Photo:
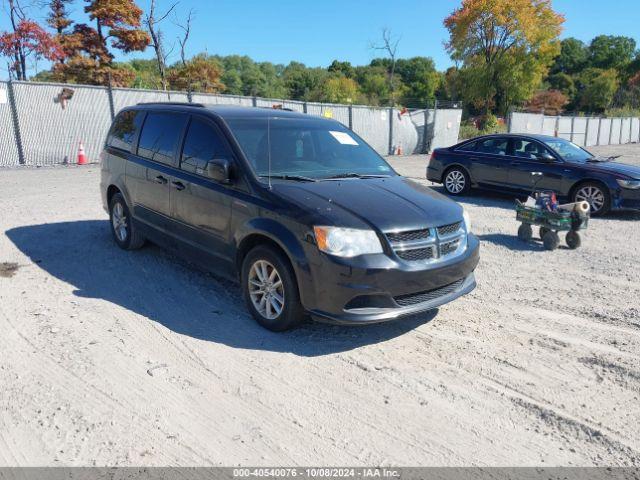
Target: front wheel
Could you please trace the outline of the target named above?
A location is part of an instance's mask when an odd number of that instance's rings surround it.
[[[566,242],[569,248],[572,249],[576,249],[580,247],[581,245],[581,238],[578,232],[571,230],[566,235]]]
[[[558,248],[560,241],[558,234],[554,231],[549,231],[544,235],[543,240],[544,248],[547,250],[552,251]]]
[[[600,184],[596,182],[587,182],[578,186],[575,190],[572,201],[577,202],[585,201],[589,204],[591,216],[601,216],[606,214],[611,208],[611,200],[609,192]]]
[[[255,247],[245,257],[242,266],[242,285],[243,293],[247,307],[254,318],[260,325],[270,330],[278,332],[290,329],[300,324],[304,316],[304,312],[300,300],[294,272],[288,261],[281,252],[269,246],[264,245]]]
[[[447,171],[444,177],[444,185],[445,189],[449,194],[457,196],[458,195],[462,195],[468,192],[471,186],[469,176],[465,170],[459,167],[454,167]]]
[[[524,223],[522,223],[519,228],[518,231],[518,237],[521,241],[528,242],[532,239],[533,233],[531,225]]]

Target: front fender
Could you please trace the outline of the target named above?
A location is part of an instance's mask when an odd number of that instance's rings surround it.
[[[237,229],[234,235],[234,241],[236,248],[236,264],[239,264],[240,256],[243,251],[243,243],[253,236],[258,235],[265,237],[277,244],[285,253],[293,267],[297,282],[300,296],[303,305],[307,305],[309,300],[308,296],[312,294],[313,290],[309,262],[302,244],[305,241],[300,239],[301,235],[297,235],[292,231],[293,225],[288,226],[274,218],[264,217],[260,217],[251,219],[244,223],[241,228]]]

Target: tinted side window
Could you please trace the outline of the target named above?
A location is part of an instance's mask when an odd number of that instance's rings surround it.
[[[478,143],[477,141],[472,141],[474,142],[470,142],[462,146],[457,149],[459,151],[476,151],[476,150]]]
[[[139,128],[144,116],[142,112],[138,111],[126,111],[118,114],[110,130],[107,140],[107,145],[117,148],[129,151],[135,137],[136,132]]]
[[[522,158],[533,159],[538,159],[538,156],[542,154],[547,152],[546,148],[537,142],[527,140],[515,139],[513,143],[514,155]]]
[[[215,158],[230,158],[231,156],[219,134],[212,126],[197,118],[193,118],[190,124],[185,141],[181,159],[180,168],[186,171],[207,176],[207,164]]]
[[[175,152],[186,121],[186,115],[169,113],[160,113],[150,112],[145,120],[140,137],[138,148],[138,155],[165,164],[172,164]]]
[[[508,138],[490,138],[478,142],[478,146],[477,151],[484,153],[498,155],[506,155],[507,151],[508,143]]]

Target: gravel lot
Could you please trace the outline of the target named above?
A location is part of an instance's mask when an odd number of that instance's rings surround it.
[[[462,200],[482,241],[482,261],[477,271],[478,287],[474,293],[427,315],[361,329],[308,324],[293,332],[278,335],[259,328],[246,312],[236,286],[199,271],[151,245],[138,252],[123,252],[113,245],[99,200],[97,166],[0,171],[0,466],[97,465],[499,465],[640,465],[640,274],[640,212],[623,212],[592,221],[581,249],[545,252],[540,245],[517,242],[512,198],[477,193]],[[392,159],[400,172],[424,183],[425,156]],[[621,161],[640,163],[640,145],[600,148],[602,154],[625,153]]]

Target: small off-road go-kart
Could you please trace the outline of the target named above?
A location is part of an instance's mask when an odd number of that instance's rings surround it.
[[[537,181],[536,181],[531,195],[525,203],[516,199],[516,219],[521,222],[518,232],[518,239],[529,242],[533,237],[532,225],[539,225],[539,235],[546,250],[555,250],[560,245],[560,238],[558,232],[566,231],[566,243],[569,248],[575,249],[581,246],[581,237],[579,231],[587,228],[590,216],[588,203],[582,202],[561,205],[557,203],[555,193],[550,191],[536,191]],[[536,172],[532,175],[541,177],[541,173]]]

